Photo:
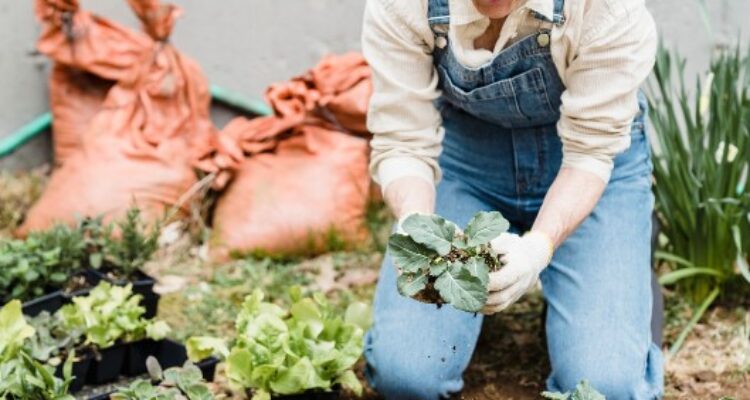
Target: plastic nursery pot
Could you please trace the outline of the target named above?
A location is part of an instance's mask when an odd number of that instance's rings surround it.
[[[92,362],[87,378],[87,383],[92,384],[101,384],[111,382],[117,379],[122,369],[128,349],[126,344],[118,343],[110,347],[98,351],[98,356]]]
[[[73,378],[69,388],[70,393],[74,393],[80,391],[87,382],[87,376],[91,368],[93,360],[93,355],[87,351],[75,357],[78,359],[73,362],[72,369],[72,374]],[[55,368],[55,376],[62,378],[63,374],[64,361]]]
[[[53,313],[62,307],[65,303],[65,299],[61,291],[58,290],[33,299],[23,303],[22,310],[25,315],[33,317],[37,315],[43,311],[47,311]]]
[[[154,355],[163,369],[181,366],[188,360],[186,347],[181,344],[172,340],[167,339],[157,342],[156,352]],[[212,356],[195,364],[201,371],[204,379],[208,382],[213,381],[217,364],[220,361]]]
[[[119,279],[113,278],[111,274],[112,268],[106,267],[100,269],[89,269],[87,272],[97,284],[102,280],[117,286],[123,286],[129,283],[132,284],[134,294],[138,294],[143,297],[141,304],[146,310],[144,316],[147,318],[153,318],[156,314],[160,297],[158,294],[154,293],[153,288],[155,284],[155,279],[141,271],[137,271],[135,275],[130,279]]]
[[[126,376],[131,377],[143,374],[147,372],[146,361],[148,357],[156,354],[158,343],[155,341],[149,339],[146,339],[130,343],[127,346],[127,350],[125,359],[121,373]]]

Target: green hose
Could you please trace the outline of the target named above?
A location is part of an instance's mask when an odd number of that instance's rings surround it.
[[[6,157],[17,150],[33,138],[49,129],[52,123],[52,117],[51,113],[47,112],[24,125],[7,137],[0,139],[0,158]],[[257,115],[270,115],[273,111],[268,105],[261,101],[247,98],[240,94],[236,93],[215,85],[210,86],[211,95],[213,100],[250,114]]]
[[[39,134],[47,130],[51,126],[52,120],[52,114],[48,112],[26,124],[6,138],[0,139],[0,159],[11,154],[27,142]]]

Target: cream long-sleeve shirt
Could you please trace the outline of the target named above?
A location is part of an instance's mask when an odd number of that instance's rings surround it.
[[[556,127],[563,144],[563,166],[592,172],[607,183],[610,176],[615,156],[629,147],[631,124],[638,111],[637,92],[653,67],[657,41],[655,24],[643,0],[565,0],[565,23],[559,26],[544,22],[532,15],[533,10],[552,20],[554,0],[516,0],[512,12],[507,18],[493,51],[474,48],[473,41],[487,29],[491,21],[478,12],[471,0],[449,0],[451,17],[448,34],[452,49],[459,61],[467,67],[477,67],[489,62],[505,47],[542,27],[551,30],[551,56],[566,89],[562,96],[561,117]],[[442,176],[437,162],[444,133],[441,118],[433,103],[440,93],[432,56],[435,39],[427,20],[427,0],[367,0],[362,38],[363,52],[373,71],[374,91],[368,111],[368,128],[374,135],[372,141],[371,173],[383,190],[399,177],[414,176],[436,183]]]

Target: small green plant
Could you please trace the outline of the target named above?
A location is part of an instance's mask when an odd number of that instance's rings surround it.
[[[62,325],[62,321],[59,315],[53,315],[46,311],[42,311],[38,316],[29,319],[29,323],[35,329],[35,335],[31,336],[26,342],[25,348],[28,354],[35,360],[55,366],[59,365],[67,355],[72,353],[77,346],[83,341],[83,333],[81,329],[72,327],[65,329]]]
[[[588,381],[584,380],[579,383],[574,391],[565,393],[542,392],[542,397],[550,400],[605,400],[605,397],[590,385]]]
[[[128,387],[122,388],[109,397],[114,400],[213,400],[214,396],[204,382],[201,371],[194,365],[188,362],[182,368],[174,367],[163,371],[155,357],[150,357],[146,360],[151,381],[140,378],[132,382]],[[158,383],[153,385],[152,381]]]
[[[62,288],[66,283],[71,275],[81,270],[85,254],[81,235],[78,230],[62,225],[58,225],[47,231],[31,233],[25,240],[10,240],[0,241],[0,301],[5,302],[14,299],[25,301],[42,295],[49,290]]]
[[[145,265],[153,256],[158,249],[158,241],[160,230],[157,226],[153,228],[147,227],[140,217],[140,210],[136,208],[131,208],[128,211],[124,220],[120,221],[117,225],[119,233],[119,237],[114,237],[109,235],[104,247],[105,258],[114,268],[117,273],[124,277],[131,277]]]
[[[499,212],[480,212],[474,216],[462,233],[454,223],[435,215],[410,215],[401,225],[405,234],[396,233],[391,236],[388,247],[390,254],[401,273],[397,281],[399,294],[427,303],[442,304],[447,303],[460,310],[471,312],[479,312],[487,302],[489,273],[498,270],[501,266],[498,256],[492,252],[489,242],[508,229],[509,224]]]
[[[351,303],[342,317],[321,294],[315,294],[311,297],[303,297],[300,287],[294,287],[289,291],[292,304],[288,311],[272,303],[265,302],[263,291],[257,290],[247,296],[236,321],[237,337],[227,356],[223,341],[204,337],[188,340],[188,350],[194,362],[209,355],[226,355],[227,368],[226,372],[231,384],[252,392],[252,400],[269,400],[272,394],[287,395],[304,393],[311,390],[329,391],[338,385],[359,395],[363,389],[352,368],[362,355],[364,332],[370,322],[370,308],[362,303]]]
[[[106,348],[112,346],[118,341],[131,342],[146,338],[157,340],[164,339],[171,329],[165,322],[158,320],[149,320],[144,318],[145,309],[139,305],[142,296],[132,293],[132,285],[120,286],[114,286],[106,282],[100,282],[87,296],[73,297],[73,303],[64,306],[55,314],[61,319],[63,328],[70,331],[83,331],[85,345],[91,344],[101,348]]]
[[[684,79],[685,61],[660,48],[650,88],[651,120],[655,129],[654,166],[656,205],[664,240],[656,257],[672,266],[672,270],[659,278],[663,285],[673,285],[695,308],[692,318],[672,346],[672,354],[678,350],[689,332],[730,281],[741,276],[750,283],[750,270],[747,259],[750,248],[750,194],[747,190],[748,173],[750,168],[750,55],[742,55],[740,51],[723,53],[714,59],[702,84],[698,82],[694,92],[690,93]]]
[[[26,321],[21,311],[21,303],[17,300],[13,300],[0,309],[0,398],[11,400],[37,399],[42,400],[75,400],[67,393],[71,380],[72,361],[73,353],[67,360],[63,368],[64,380],[55,377],[51,368],[38,362],[28,355],[24,349],[26,341],[35,334],[34,328]]]

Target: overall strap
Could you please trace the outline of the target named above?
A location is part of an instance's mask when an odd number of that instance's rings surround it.
[[[533,13],[536,18],[549,22],[551,22],[559,26],[564,24],[566,19],[564,15],[564,6],[565,0],[550,0],[554,2],[553,14],[553,18],[551,21],[546,17],[540,13],[534,12]]]
[[[450,21],[449,0],[427,0],[428,4],[428,20],[430,27],[434,30],[435,25],[447,25]],[[409,1],[415,1],[413,0],[406,0]]]

